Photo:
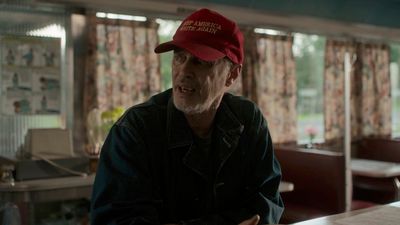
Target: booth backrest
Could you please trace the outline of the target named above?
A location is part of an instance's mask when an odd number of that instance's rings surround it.
[[[400,163],[400,140],[393,139],[375,138],[363,138],[360,142],[357,148],[356,158],[360,158],[383,161]]]
[[[286,193],[282,193],[283,200],[286,205],[287,214],[295,215],[297,214],[290,211],[296,210],[300,211],[299,216],[307,214],[313,218],[312,211],[320,214],[314,216],[320,216],[343,212],[345,211],[345,159],[342,153],[311,149],[302,149],[294,147],[276,147],[275,150],[276,155],[281,165],[282,171],[282,179],[294,183],[294,191]],[[295,222],[296,218],[291,218],[291,220],[286,222]]]

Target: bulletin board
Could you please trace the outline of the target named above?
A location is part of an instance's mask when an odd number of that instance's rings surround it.
[[[60,114],[61,100],[61,77],[60,58],[61,42],[60,38],[37,37],[25,36],[0,36],[0,56],[1,60],[0,67],[0,100],[1,108],[0,113],[4,115],[15,115],[20,114],[29,115],[52,114]]]

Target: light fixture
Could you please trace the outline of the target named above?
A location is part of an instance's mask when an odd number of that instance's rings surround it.
[[[97,12],[96,15],[96,17],[102,18],[115,19],[127,20],[136,21],[146,21],[147,19],[146,17],[140,16],[125,15],[121,14],[107,13],[101,12]]]

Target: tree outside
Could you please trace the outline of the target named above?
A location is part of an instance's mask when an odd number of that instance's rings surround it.
[[[326,38],[322,36],[297,33],[295,33],[294,38],[293,51],[295,59],[296,65],[297,91],[297,104],[298,120],[297,118],[298,140],[299,143],[306,143],[309,139],[306,130],[312,128],[316,130],[314,140],[321,143],[324,139],[323,104],[323,84],[324,62],[325,43]]]

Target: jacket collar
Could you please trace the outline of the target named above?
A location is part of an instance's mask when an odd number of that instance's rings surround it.
[[[221,102],[221,103],[216,116],[215,121],[216,121],[214,131],[215,139],[215,147],[218,151],[217,162],[217,169],[216,173],[218,174],[221,169],[226,161],[230,156],[236,148],[239,142],[240,137],[244,129],[244,127],[233,113],[230,108],[226,101],[224,101],[226,94]]]
[[[167,111],[167,127],[168,149],[178,148],[179,147],[190,146],[189,149],[185,155],[183,160],[184,164],[207,180],[207,166],[208,160],[200,151],[196,151],[192,146],[193,141],[192,132],[183,113],[176,109],[173,103],[172,96],[168,102]],[[217,175],[225,162],[233,152],[239,141],[240,136],[243,131],[244,126],[239,121],[230,109],[228,105],[224,100],[225,96],[222,100],[216,115],[213,133],[213,138],[215,142],[213,146],[214,147],[213,151],[217,150],[216,161]]]
[[[184,146],[192,144],[193,140],[192,133],[191,129],[183,113],[174,107],[172,95],[168,102],[167,109],[167,125],[168,149]],[[225,95],[218,109],[215,120],[214,128],[213,132],[217,132],[225,138],[224,143],[229,148],[233,147],[242,132],[244,127],[236,117],[231,110],[227,104],[224,100]]]

